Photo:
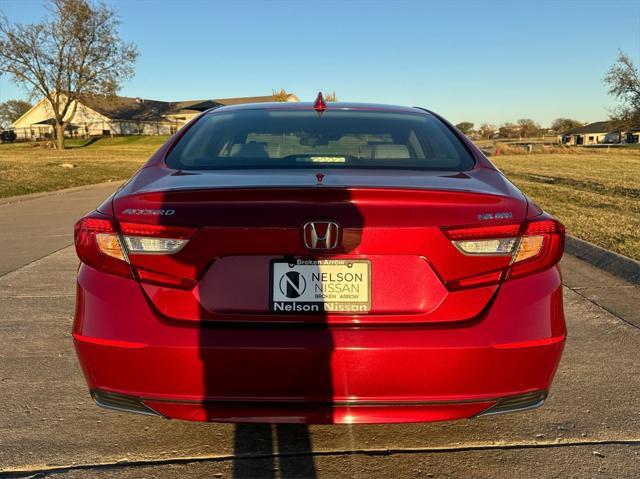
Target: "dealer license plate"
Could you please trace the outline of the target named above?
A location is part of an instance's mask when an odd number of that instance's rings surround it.
[[[326,312],[349,313],[362,313],[371,310],[370,260],[307,259],[301,258],[290,260],[282,259],[272,260],[270,280],[271,298],[270,296],[271,311],[279,313],[322,313]]]

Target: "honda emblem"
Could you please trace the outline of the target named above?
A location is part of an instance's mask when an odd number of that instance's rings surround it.
[[[309,221],[302,226],[304,246],[308,249],[323,250],[330,250],[337,247],[339,239],[339,226],[336,222],[322,221]]]

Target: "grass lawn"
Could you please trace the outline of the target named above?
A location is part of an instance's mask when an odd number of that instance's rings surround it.
[[[608,152],[604,149],[591,150],[583,149],[574,154],[539,154],[500,156],[492,157],[491,161],[503,171],[515,184],[545,210],[553,214],[565,224],[568,233],[624,255],[640,260],[640,182],[637,177],[640,170],[640,149],[612,149]]]
[[[633,258],[640,259],[640,182],[637,177],[640,170],[640,149],[620,148],[610,150],[586,148],[558,154],[527,154],[494,156],[490,159],[520,188],[543,208],[558,217],[566,226],[570,234]],[[34,192],[49,191],[112,180],[125,180],[166,141],[166,137],[132,137],[99,139],[87,146],[83,140],[72,140],[64,152],[23,143],[0,145],[0,197],[4,197]],[[76,168],[62,168],[63,163],[75,164]]]
[[[0,197],[4,197],[44,191],[52,191],[71,187],[108,181],[127,179],[166,141],[167,137],[155,136],[142,137],[133,136],[99,139],[84,147],[86,140],[68,140],[68,149],[60,151],[31,143],[0,144]],[[76,165],[75,169],[60,166],[65,163]]]

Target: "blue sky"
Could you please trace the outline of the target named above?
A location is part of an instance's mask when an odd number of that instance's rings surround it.
[[[119,94],[164,100],[180,100],[269,94],[274,89],[285,88],[306,100],[313,99],[318,90],[335,91],[341,101],[365,101],[429,107],[455,122],[464,121],[500,123],[528,116],[546,126],[558,116],[569,116],[584,121],[604,120],[613,103],[601,81],[620,48],[640,62],[640,1],[502,1],[288,2],[280,1],[244,2],[157,0],[105,0],[119,11],[122,37],[137,44],[141,53],[135,78],[124,84]],[[43,13],[41,0],[0,0],[0,8],[11,21],[36,22]],[[3,76],[0,80],[0,101],[27,95]]]

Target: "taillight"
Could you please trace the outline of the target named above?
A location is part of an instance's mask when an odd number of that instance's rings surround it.
[[[79,220],[75,225],[74,232],[75,247],[77,254],[81,261],[94,269],[124,277],[132,278],[131,268],[128,263],[118,234],[113,223],[108,217],[97,212],[94,212]]]
[[[448,230],[447,235],[454,245],[463,253],[469,255],[512,255],[516,243],[520,225],[516,224],[509,224],[486,227],[461,228]]]
[[[195,229],[191,228],[172,226],[139,224],[121,222],[120,227],[127,250],[131,254],[172,254],[176,253],[185,246],[188,240],[193,234]]]
[[[445,234],[460,253],[469,258],[478,258],[477,262],[482,259],[485,271],[465,277],[443,278],[450,289],[458,289],[475,286],[496,284],[505,279],[520,277],[550,268],[560,260],[564,247],[564,226],[546,214],[522,224],[509,224],[445,229]],[[460,263],[460,269],[464,269],[465,265]],[[491,258],[495,258],[495,264],[491,263]]]
[[[185,289],[189,289],[195,286],[197,278],[192,275],[196,272],[189,268],[189,273],[186,278],[184,265],[190,265],[192,261],[174,256],[181,251],[196,232],[198,228],[166,225],[157,225],[122,222],[119,225],[130,261],[139,279],[144,282]]]
[[[157,255],[164,256],[176,254],[184,247],[195,232],[197,228],[131,223],[120,223],[117,228],[111,219],[104,215],[94,212],[78,221],[75,226],[75,240],[76,250],[81,261],[95,269],[124,277],[133,278],[132,267],[137,277],[144,281],[177,287],[188,288],[195,284],[194,278],[184,278],[169,271],[157,271],[148,266],[148,261],[140,259],[147,255]]]
[[[518,248],[514,253],[513,262],[509,272],[509,278],[520,277],[550,268],[559,262],[564,252],[565,229],[561,223],[544,215],[547,218],[526,222]]]

